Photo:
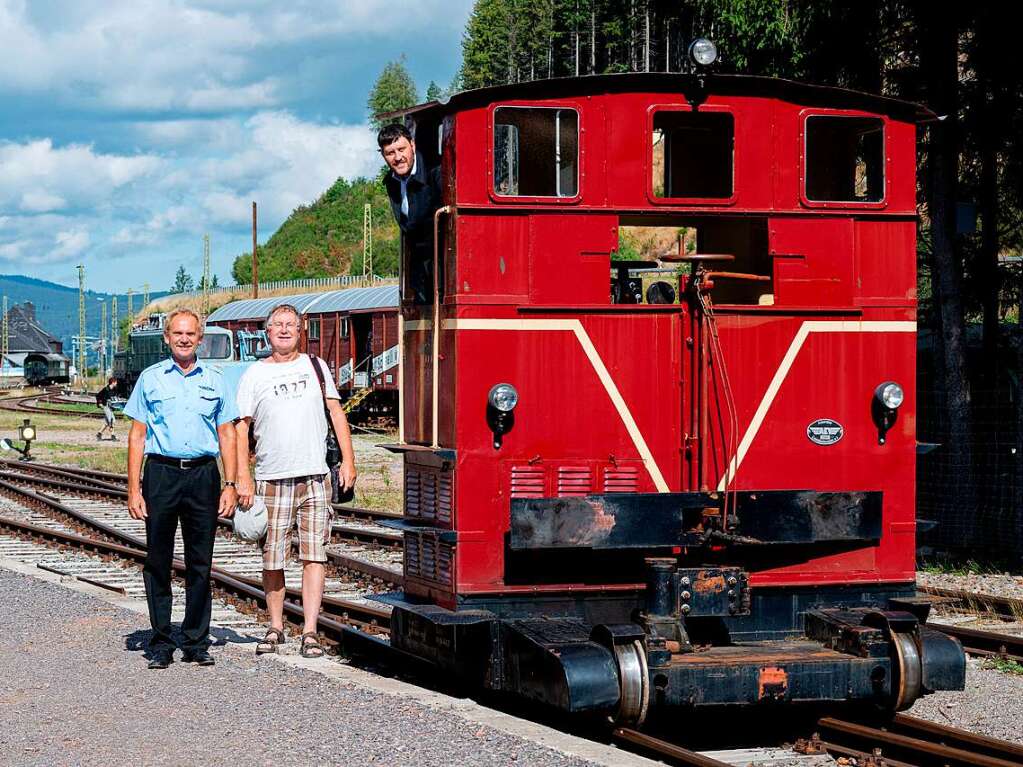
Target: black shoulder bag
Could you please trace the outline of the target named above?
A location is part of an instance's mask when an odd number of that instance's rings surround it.
[[[342,456],[339,444],[327,403],[325,381],[318,356],[310,355],[309,359],[319,382],[328,429],[325,446],[325,460],[331,475],[332,497],[332,503],[342,503],[349,502],[354,499],[354,488],[343,491],[341,487],[340,474],[340,467]]]

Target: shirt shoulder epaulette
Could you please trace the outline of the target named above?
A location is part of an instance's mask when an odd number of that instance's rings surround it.
[[[139,380],[150,375],[164,367],[167,363],[167,360],[162,360],[153,364],[142,370],[142,371],[139,375]]]

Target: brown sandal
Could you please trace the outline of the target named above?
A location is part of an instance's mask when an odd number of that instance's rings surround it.
[[[314,632],[307,632],[302,635],[301,640],[301,647],[300,652],[303,658],[316,658],[324,656],[324,650],[318,639],[318,635]]]
[[[263,639],[257,645],[255,651],[257,655],[264,654],[276,653],[279,644],[283,644],[287,638],[282,630],[276,629],[271,627],[267,631]]]

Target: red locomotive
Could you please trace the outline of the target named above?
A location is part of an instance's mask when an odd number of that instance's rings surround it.
[[[647,74],[602,76],[519,84],[467,92],[404,113],[424,162],[441,165],[444,205],[435,215],[434,264],[424,264],[406,247],[401,300],[400,450],[404,458],[404,592],[383,597],[393,605],[392,643],[480,685],[575,712],[598,712],[634,726],[656,709],[767,702],[870,702],[900,710],[930,690],[963,688],[965,661],[958,642],[924,626],[928,605],[916,597],[914,548],[916,276],[915,137],[925,111],[913,104],[849,91],[757,77]],[[657,262],[622,259],[621,228],[641,227],[670,241]]]

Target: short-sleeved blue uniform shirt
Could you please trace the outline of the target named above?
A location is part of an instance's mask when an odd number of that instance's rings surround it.
[[[227,390],[221,371],[198,360],[193,368],[186,375],[171,358],[146,368],[141,374],[124,409],[125,414],[147,426],[145,453],[187,459],[218,455],[219,451],[217,426],[235,420],[238,416],[234,394]]]

